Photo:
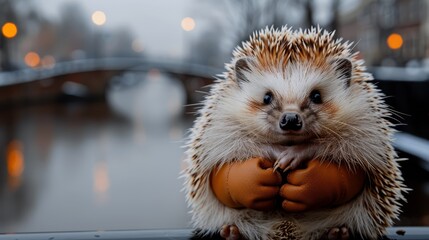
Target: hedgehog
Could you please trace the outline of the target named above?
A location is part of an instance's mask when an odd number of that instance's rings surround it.
[[[326,234],[326,229],[344,225],[351,234],[362,238],[375,239],[385,234],[386,228],[399,218],[401,204],[405,201],[404,194],[407,190],[399,168],[399,158],[392,145],[394,130],[394,113],[384,101],[385,95],[374,85],[372,75],[366,71],[363,60],[358,58],[358,52],[352,53],[353,43],[334,38],[334,32],[329,32],[319,27],[315,28],[294,30],[286,26],[281,28],[267,28],[257,31],[233,51],[232,62],[224,64],[226,71],[217,77],[200,108],[186,144],[186,166],[183,172],[185,197],[191,210],[193,226],[208,235],[215,234],[225,225],[236,225],[244,239],[319,239]],[[209,177],[212,170],[226,163],[245,160],[256,156],[274,158],[276,168],[285,170],[294,169],[306,159],[316,158],[338,164],[344,164],[351,172],[358,167],[364,170],[367,180],[362,192],[350,202],[334,208],[306,212],[297,215],[280,210],[265,212],[248,209],[231,209],[219,202],[211,190]]]

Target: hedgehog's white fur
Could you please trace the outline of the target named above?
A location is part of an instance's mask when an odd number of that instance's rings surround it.
[[[332,39],[334,34],[314,28],[307,31],[294,31],[285,27],[279,30],[267,28],[256,33],[240,47],[235,48],[233,61],[226,65],[227,71],[213,86],[193,127],[187,147],[187,167],[184,171],[185,188],[194,226],[212,233],[218,231],[223,224],[236,225],[242,234],[248,239],[263,239],[290,236],[305,239],[317,239],[329,228],[346,225],[351,232],[369,238],[375,238],[383,234],[387,226],[391,226],[400,211],[400,201],[404,199],[402,194],[405,190],[394,150],[391,144],[393,131],[392,125],[388,120],[391,115],[383,100],[383,96],[371,82],[372,78],[356,55],[351,53],[351,44]],[[295,146],[288,147],[272,144],[278,140],[269,128],[266,111],[249,111],[249,103],[261,100],[268,89],[275,91],[277,99],[289,108],[298,108],[296,103],[304,101],[308,96],[308,92],[315,87],[322,90],[332,108],[318,109],[318,118],[307,123],[318,135],[309,146],[314,157],[347,165],[351,171],[357,166],[362,168],[367,174],[368,181],[363,192],[351,202],[333,209],[308,212],[298,217],[281,211],[263,212],[248,209],[242,210],[228,208],[217,200],[210,188],[209,175],[216,166],[233,161],[240,161],[256,156],[270,157],[273,152],[289,151],[299,158],[302,149]],[[345,86],[341,77],[332,66],[338,58],[348,59],[352,64],[352,74],[350,86]],[[243,73],[246,81],[240,83],[236,76],[235,63],[239,58],[254,58],[254,63],[249,65],[249,69]],[[296,226],[298,230],[288,229],[288,224]]]

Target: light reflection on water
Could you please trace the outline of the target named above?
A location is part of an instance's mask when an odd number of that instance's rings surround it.
[[[22,150],[22,146],[20,142],[16,140],[12,140],[7,146],[6,151],[6,157],[7,181],[7,186],[9,191],[13,191],[19,188],[19,187],[21,183],[21,179],[24,168],[24,160]]]
[[[180,85],[173,80],[161,75],[151,74],[148,78],[144,75],[133,76],[148,80],[142,81],[131,88],[122,88],[109,92],[107,100],[110,106],[103,102],[65,105],[55,104],[21,107],[1,113],[0,128],[3,133],[0,139],[1,146],[10,146],[2,150],[2,156],[8,156],[7,160],[1,159],[1,165],[5,166],[3,162],[13,160],[16,169],[21,158],[25,167],[18,183],[11,183],[10,174],[0,169],[0,232],[21,232],[140,229],[181,228],[189,227],[189,217],[182,191],[182,181],[178,178],[184,156],[182,140],[187,129],[193,122],[182,117],[182,109],[176,107],[183,105],[185,97]]]

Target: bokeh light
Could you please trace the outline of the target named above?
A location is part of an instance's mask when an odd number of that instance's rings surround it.
[[[93,23],[99,26],[104,25],[106,22],[106,16],[104,12],[100,11],[95,11],[92,15],[92,19]]]
[[[181,26],[183,30],[187,31],[191,31],[195,28],[196,24],[194,19],[189,17],[185,17],[187,18],[183,18],[181,22]]]
[[[40,56],[35,52],[29,52],[25,55],[24,60],[25,64],[30,67],[35,67],[39,65],[40,63]]]
[[[403,39],[401,35],[396,33],[393,33],[389,35],[387,39],[387,44],[389,48],[395,50],[401,48],[403,44]]]
[[[41,63],[44,68],[53,68],[55,66],[56,62],[55,58],[54,57],[50,55],[48,55],[44,56],[41,60]]]
[[[94,172],[94,190],[98,193],[104,193],[107,191],[108,191],[110,185],[109,180],[108,169],[106,163],[102,161],[101,161],[96,164]]]
[[[17,27],[14,23],[10,22],[6,22],[2,27],[2,33],[4,37],[8,38],[12,38],[16,36],[18,32],[18,28]]]

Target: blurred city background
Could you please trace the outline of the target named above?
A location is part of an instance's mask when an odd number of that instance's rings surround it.
[[[406,182],[413,190],[407,195],[408,203],[404,205],[402,216],[396,224],[400,226],[429,226],[429,61],[429,0],[299,0],[217,0],[209,1],[187,0],[92,0],[0,0],[0,233],[140,229],[174,229],[189,228],[189,216],[179,175],[184,157],[183,141],[195,117],[193,104],[202,100],[215,76],[223,71],[224,62],[230,62],[232,49],[254,31],[269,26],[281,27],[286,24],[295,28],[319,25],[329,30],[336,30],[336,36],[352,41],[376,79],[378,85],[387,95],[387,101],[397,112],[399,134],[394,141],[400,156],[410,159],[401,163]]]

